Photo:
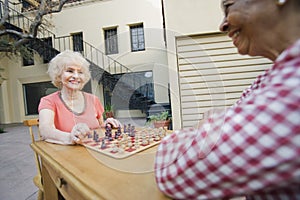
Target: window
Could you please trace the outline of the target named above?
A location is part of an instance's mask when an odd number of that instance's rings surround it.
[[[49,63],[52,58],[54,57],[53,53],[52,44],[52,37],[46,37],[48,38],[44,38],[40,39],[44,42],[43,56],[42,54],[43,59],[43,63]]]
[[[38,82],[40,83],[35,83],[23,84],[24,103],[25,107],[25,114],[28,115],[34,115],[38,114],[38,107],[40,100],[41,97],[45,96],[54,92],[58,90],[57,89],[51,82]]]
[[[108,88],[103,88],[104,104],[108,102],[115,105],[115,109],[140,109],[142,110],[146,108],[148,104],[154,102],[154,87],[152,71],[141,71],[139,72],[131,72],[123,74],[114,74],[113,77],[114,79],[120,81],[118,82],[123,84],[117,84],[113,92],[113,99],[112,96],[112,91]],[[128,97],[128,95],[131,95],[129,100],[124,101],[123,96],[125,95]]]
[[[48,82],[43,82],[33,83],[23,84],[24,103],[25,107],[25,115],[34,115],[38,114],[38,107],[40,100],[42,97],[57,91],[58,90],[50,81]],[[89,81],[84,87],[82,91],[89,92],[87,93],[92,93],[91,86],[91,81]]]
[[[141,51],[145,50],[144,32],[143,24],[138,24],[140,25],[136,25],[130,26],[131,42],[131,49],[133,52],[136,51]]]
[[[106,55],[115,54],[119,53],[118,52],[118,41],[117,32],[117,28],[110,28],[112,29],[108,29],[104,30],[105,42],[105,47]]]
[[[77,33],[70,34],[72,35],[73,46],[73,50],[79,52],[81,52],[82,53],[84,49],[83,48],[83,33],[81,32]]]
[[[34,65],[34,54],[32,49],[28,48],[25,49],[27,50],[21,53],[22,54],[23,66],[27,66]]]
[[[29,10],[34,10],[35,8],[35,6],[30,3],[26,1],[19,1],[22,2],[22,12],[31,11]]]
[[[0,18],[2,18],[4,13],[3,14],[4,10],[4,6],[2,5],[2,1],[1,3],[0,6],[1,4],[0,9]]]

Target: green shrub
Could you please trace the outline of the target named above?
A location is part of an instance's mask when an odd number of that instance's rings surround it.
[[[0,134],[5,132],[4,128],[1,128],[0,126]]]
[[[164,111],[164,112],[159,113],[161,114],[150,115],[149,118],[148,123],[151,123],[155,121],[161,121],[168,120],[169,115],[168,111]]]

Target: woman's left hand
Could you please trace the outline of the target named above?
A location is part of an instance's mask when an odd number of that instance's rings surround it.
[[[71,138],[73,143],[76,144],[82,144],[82,139],[86,137],[90,132],[91,131],[87,124],[83,123],[80,123],[76,124],[73,128],[71,132]]]
[[[122,127],[122,125],[119,120],[112,118],[108,118],[106,119],[104,125],[105,123],[105,127],[107,124],[110,124],[112,128],[115,128]]]

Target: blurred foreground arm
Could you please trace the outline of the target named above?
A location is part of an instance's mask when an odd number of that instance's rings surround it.
[[[255,195],[263,198],[280,196],[295,199],[299,198],[300,190],[300,107],[300,66],[296,67],[290,64],[285,66],[281,63],[277,63],[272,70],[257,79],[251,87],[244,92],[240,100],[232,107],[223,113],[216,113],[211,116],[198,128],[194,128],[177,131],[163,139],[158,148],[155,164],[156,181],[161,191],[176,199],[202,199],[225,198],[241,195]],[[297,58],[298,63],[300,63],[300,58]]]

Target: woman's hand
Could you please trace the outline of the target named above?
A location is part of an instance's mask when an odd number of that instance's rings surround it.
[[[86,137],[90,132],[91,131],[87,124],[83,123],[79,123],[77,124],[73,127],[73,128],[71,132],[71,139],[73,144],[82,144],[82,139]]]
[[[111,125],[112,128],[115,128],[122,127],[122,125],[119,121],[119,120],[112,118],[108,118],[106,119],[104,125],[105,123],[105,127],[107,125]]]

